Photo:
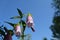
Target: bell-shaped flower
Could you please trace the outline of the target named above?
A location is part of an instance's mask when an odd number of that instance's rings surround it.
[[[12,40],[12,36],[10,34],[6,34],[4,38],[4,40]]]
[[[33,19],[31,14],[30,13],[27,15],[27,19],[26,22],[27,26],[31,28],[33,32],[35,31],[33,25],[34,27],[34,24]]]
[[[19,24],[16,24],[15,27],[15,33],[17,37],[20,37],[21,33],[21,29]]]

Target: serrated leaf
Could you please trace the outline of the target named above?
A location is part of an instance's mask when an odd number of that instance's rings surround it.
[[[22,17],[19,16],[14,16],[16,17],[12,17],[9,19],[17,19]]]
[[[19,13],[21,19],[23,16],[23,15],[20,9],[17,8],[18,13]]]

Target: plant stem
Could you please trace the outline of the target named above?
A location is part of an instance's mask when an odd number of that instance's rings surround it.
[[[22,40],[24,40],[24,31],[22,34]]]

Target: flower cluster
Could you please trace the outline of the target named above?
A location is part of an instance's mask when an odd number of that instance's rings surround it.
[[[34,28],[34,24],[33,19],[31,14],[29,14],[27,15],[26,24],[27,26],[32,29],[33,32],[35,32]],[[21,33],[21,31],[20,24],[16,24],[15,27],[15,32],[16,36],[20,37]]]
[[[32,15],[29,13],[27,16],[26,21],[23,20],[24,14],[21,12],[22,11],[17,8],[18,12],[20,16],[11,17],[11,19],[14,19],[19,18],[21,20],[17,23],[19,24],[15,24],[5,21],[3,22],[10,24],[13,28],[13,30],[8,30],[5,26],[4,28],[5,32],[0,30],[1,32],[0,33],[4,35],[4,40],[12,40],[12,36],[15,34],[17,38],[18,36],[18,38],[22,37],[23,40],[26,35],[25,36],[24,32],[26,28],[26,25],[29,29],[30,27],[32,31],[35,32],[34,25],[34,23]],[[21,26],[22,26],[23,27],[21,27]],[[21,29],[22,28],[22,31]],[[6,33],[6,34],[5,35],[5,33]]]

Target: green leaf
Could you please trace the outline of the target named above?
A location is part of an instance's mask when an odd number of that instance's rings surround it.
[[[5,32],[4,31],[0,29],[0,34],[4,36],[5,36]]]
[[[5,21],[5,23],[7,23],[13,27],[13,29],[15,24]]]
[[[17,7],[18,14],[19,13],[21,19],[23,16],[23,15],[21,11],[21,9],[20,11]]]
[[[5,36],[5,32],[1,29],[3,29],[3,25],[1,25],[0,28],[0,34],[4,36]]]
[[[7,33],[8,31],[8,30],[5,26],[4,29]]]
[[[19,16],[14,16],[16,17],[12,17],[9,19],[17,19],[22,17]]]
[[[21,20],[23,28],[23,33],[25,31],[26,25],[25,21]]]

